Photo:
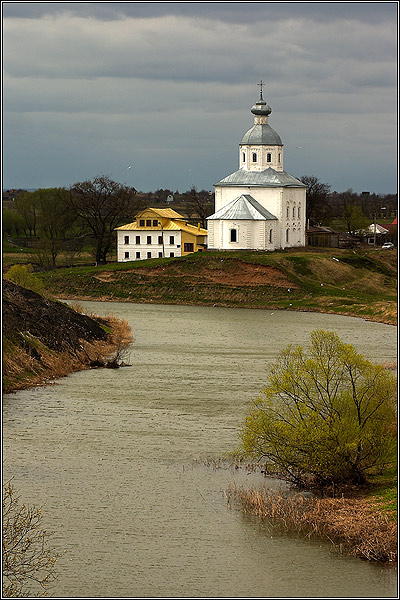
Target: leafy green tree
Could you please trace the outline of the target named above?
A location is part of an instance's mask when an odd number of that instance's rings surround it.
[[[360,206],[348,206],[344,211],[344,216],[346,227],[347,232],[355,236],[361,231],[366,230],[369,224],[368,220],[363,213]]]
[[[246,455],[266,463],[267,471],[272,471],[291,482],[305,487],[312,486],[322,487],[334,483],[364,484],[369,475],[380,472],[395,459],[396,431],[395,427],[396,389],[396,377],[384,367],[372,363],[356,352],[352,345],[343,343],[334,332],[316,330],[311,333],[311,347],[307,355],[301,346],[287,346],[271,369],[267,385],[260,398],[254,401],[241,431],[241,451]]]
[[[4,275],[4,277],[25,288],[36,292],[43,295],[45,290],[42,281],[36,277],[33,273],[33,269],[30,264],[26,265],[17,264],[12,266]]]
[[[94,253],[96,262],[105,264],[115,236],[114,231],[117,226],[132,219],[139,203],[135,202],[136,193],[135,189],[113,181],[107,176],[95,177],[92,181],[77,182],[70,188],[70,204],[75,215],[91,235],[95,245]]]
[[[350,188],[346,191],[340,194],[338,199],[339,203],[338,210],[342,228],[347,232],[353,235],[357,235],[360,230],[366,229],[369,224],[369,222],[362,209],[361,197]]]
[[[24,505],[20,505],[19,500],[11,483],[7,482],[3,489],[3,570],[3,597],[29,597],[42,595],[43,592],[56,577],[55,564],[61,555],[48,545],[50,534],[42,528],[42,518],[41,509]]]

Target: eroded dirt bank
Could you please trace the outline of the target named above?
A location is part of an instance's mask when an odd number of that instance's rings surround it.
[[[111,364],[121,350],[131,342],[131,334],[126,323],[115,318],[103,319],[88,316],[78,312],[61,302],[53,301],[7,280],[3,280],[3,389],[5,393],[46,383],[48,380],[67,375],[72,372],[97,366],[116,366]]]

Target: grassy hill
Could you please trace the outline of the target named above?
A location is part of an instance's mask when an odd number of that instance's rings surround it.
[[[102,266],[64,268],[38,274],[49,292],[60,298],[126,301],[141,303],[187,304],[268,309],[282,309],[325,312],[357,316],[381,322],[397,324],[397,251],[384,251],[380,249],[366,248],[353,250],[302,248],[271,252],[208,252],[192,254],[182,258],[152,259],[135,262],[109,264]]]

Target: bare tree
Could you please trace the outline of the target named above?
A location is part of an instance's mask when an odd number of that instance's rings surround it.
[[[18,214],[22,217],[25,227],[29,232],[29,237],[36,237],[37,233],[38,204],[41,196],[42,190],[36,190],[33,192],[26,192],[17,196],[15,200],[15,207]]]
[[[50,535],[46,530],[42,529],[42,516],[40,508],[24,506],[19,504],[19,500],[10,482],[7,482],[3,488],[3,597],[28,597],[40,595],[56,577],[55,564],[61,554],[56,552],[54,548],[47,546]]]
[[[203,228],[207,228],[207,217],[213,213],[214,204],[213,201],[213,193],[205,190],[197,191],[196,187],[192,187],[189,191],[184,194],[187,208],[187,212],[198,217]]]
[[[67,190],[63,188],[49,188],[39,190],[41,193],[38,202],[38,226],[40,233],[40,239],[36,242],[35,246],[38,250],[38,254],[40,262],[48,262],[55,266],[57,256],[65,247],[66,238],[73,236],[72,228],[76,219],[71,209],[69,202],[69,194]]]
[[[328,184],[320,182],[318,178],[314,176],[303,176],[299,179],[307,186],[306,195],[306,219],[313,225],[327,215],[328,211],[328,195],[330,191],[330,187]]]
[[[95,262],[105,264],[114,238],[114,229],[119,225],[133,218],[133,213],[139,208],[139,203],[135,201],[136,193],[135,189],[113,181],[108,176],[98,176],[91,181],[77,182],[70,189],[70,202],[72,209],[83,225],[93,238],[95,243]]]

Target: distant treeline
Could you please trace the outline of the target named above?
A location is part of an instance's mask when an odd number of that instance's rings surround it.
[[[207,190],[197,190],[195,186],[182,193],[177,190],[159,188],[153,192],[139,192],[134,188],[113,181],[104,175],[90,181],[78,182],[68,188],[51,188],[31,190],[12,189],[3,191],[3,235],[18,239],[25,238],[37,253],[39,263],[48,266],[55,265],[58,254],[70,254],[71,258],[85,246],[97,263],[106,263],[109,255],[115,248],[115,227],[131,222],[138,211],[151,206],[170,207],[183,215],[190,223],[201,223],[201,227],[207,228],[207,219],[214,211],[214,192]],[[299,178],[307,187],[307,224],[329,226],[340,232],[354,233],[375,222],[391,223],[397,215],[398,194],[372,194],[368,192],[356,193],[350,189],[340,193],[331,190],[329,184],[321,182],[316,176],[305,175]],[[394,237],[398,231],[392,231]]]

